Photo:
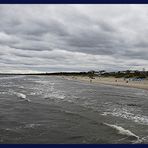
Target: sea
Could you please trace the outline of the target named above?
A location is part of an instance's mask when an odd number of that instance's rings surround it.
[[[148,90],[100,84],[95,84],[87,82],[82,82],[75,80],[68,80],[61,76],[49,76],[27,75],[1,75],[0,78],[0,143],[3,144],[144,144],[148,143]]]

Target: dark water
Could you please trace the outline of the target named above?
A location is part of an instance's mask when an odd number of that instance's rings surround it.
[[[132,88],[118,87],[106,85],[98,85],[67,80],[59,77],[41,76],[0,76],[0,143],[107,143],[148,143],[148,91]]]

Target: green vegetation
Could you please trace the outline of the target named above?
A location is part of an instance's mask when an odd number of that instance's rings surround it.
[[[148,76],[148,71],[134,71],[126,70],[128,71],[123,71],[113,72],[107,73],[107,72],[101,75],[102,76],[106,77],[111,76],[115,77],[116,78],[147,78]]]

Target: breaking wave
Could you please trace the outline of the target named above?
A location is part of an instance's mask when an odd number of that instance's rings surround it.
[[[0,94],[5,95],[14,95],[21,99],[22,100],[30,102],[30,99],[28,98],[27,97],[25,94],[19,92],[15,92],[11,90],[9,90],[5,92],[0,92]]]
[[[17,92],[12,93],[14,94],[19,98],[24,100],[30,102],[30,99],[27,98],[25,94]]]
[[[17,97],[24,99],[26,99],[26,95],[22,93],[14,93],[18,96]]]
[[[139,137],[140,136],[138,136],[129,130],[123,128],[123,127],[112,124],[104,123],[103,124],[115,130],[117,133],[118,134],[122,135],[127,136],[128,139],[130,136],[133,140],[132,143],[141,143],[142,142]],[[125,137],[124,139],[123,137],[123,140],[127,138]],[[122,140],[121,138],[120,140]]]
[[[110,112],[108,111],[101,114],[105,116],[108,115],[110,115],[123,118],[126,119],[131,120],[137,123],[145,125],[148,125],[148,117],[146,116],[140,115],[138,114],[136,115],[130,112],[123,110],[117,110],[119,111],[114,111]]]
[[[45,99],[57,99],[64,100],[66,96],[64,96],[66,95],[62,92],[55,91],[55,92],[48,93],[45,95],[44,96]]]
[[[119,134],[127,136],[135,137],[137,140],[139,137],[130,131],[123,128],[124,127],[118,126],[113,124],[103,123],[105,125],[112,128],[113,129],[115,129],[118,133]]]

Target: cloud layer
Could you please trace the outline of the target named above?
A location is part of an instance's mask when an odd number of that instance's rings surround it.
[[[147,40],[148,36],[148,5],[0,5],[0,19],[1,17],[0,26],[0,72],[44,72],[67,71],[78,71],[99,70],[104,69],[110,71],[132,69],[139,69],[146,68],[148,71],[148,44]]]

